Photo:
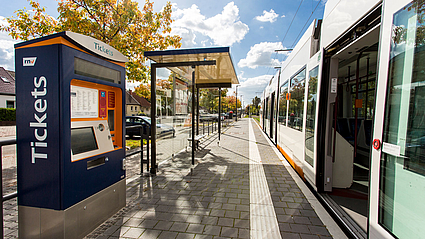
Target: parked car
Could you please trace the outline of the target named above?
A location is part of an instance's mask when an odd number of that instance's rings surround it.
[[[151,118],[146,116],[127,116],[126,119],[126,126],[131,126],[140,125],[144,126],[145,133],[150,134]],[[158,120],[157,121],[156,128],[157,126],[156,133],[157,137],[170,136],[170,134],[173,138],[175,135],[175,129],[171,126],[164,124],[160,124]],[[138,128],[131,128],[127,129],[126,127],[126,135],[132,137],[135,135],[139,135],[140,137],[140,129]]]

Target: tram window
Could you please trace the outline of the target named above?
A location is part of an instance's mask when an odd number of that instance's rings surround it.
[[[317,99],[317,94],[318,72],[318,67],[316,67],[309,71],[309,78],[307,94],[307,106],[306,119],[305,142],[305,148],[306,146],[305,155],[305,161],[313,167],[314,155],[314,148],[315,140],[314,142],[315,126],[316,109]]]
[[[278,122],[281,124],[286,126],[287,110],[287,101],[286,96],[288,92],[288,86],[289,82],[287,80],[280,88],[279,107],[279,113]]]
[[[289,108],[288,112],[289,116],[288,126],[297,130],[302,131],[303,125],[302,127],[303,117],[304,102],[305,84],[305,80],[306,72],[305,68],[298,73],[298,74],[291,78],[290,87],[290,95],[291,97],[289,101]]]

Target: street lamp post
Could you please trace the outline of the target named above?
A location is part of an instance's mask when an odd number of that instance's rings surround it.
[[[241,105],[241,111],[240,109],[241,117],[242,117],[243,101],[243,95],[240,95],[241,101],[240,99]]]

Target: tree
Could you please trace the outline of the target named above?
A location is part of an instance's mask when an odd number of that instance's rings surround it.
[[[211,113],[213,113],[218,112],[219,90],[217,89],[201,89],[200,92],[200,107],[204,107],[205,108]],[[228,89],[222,89],[221,94],[222,98],[222,102],[226,96]]]
[[[110,45],[129,58],[129,62],[126,63],[127,79],[142,82],[147,82],[149,75],[149,68],[145,65],[146,59],[143,55],[145,51],[162,50],[172,47],[179,48],[181,37],[176,35],[168,35],[171,31],[171,4],[169,1],[161,12],[153,12],[153,4],[148,0],[146,0],[141,12],[137,2],[130,0],[59,0],[58,7],[59,16],[57,20],[54,18],[45,14],[45,7],[40,7],[39,3],[30,0],[31,10],[22,9],[16,11],[16,17],[11,17],[7,18],[8,25],[0,25],[0,31],[8,32],[15,39],[27,40],[63,31],[71,31],[93,37]]]
[[[151,101],[151,85],[147,83],[143,83],[136,87],[135,86],[134,92],[138,95],[143,97],[149,101],[150,103]]]

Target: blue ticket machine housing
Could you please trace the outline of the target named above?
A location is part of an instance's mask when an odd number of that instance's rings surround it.
[[[17,141],[19,238],[82,238],[123,207],[126,203],[125,182],[125,98],[125,64],[127,58],[109,45],[90,37],[71,32],[62,32],[15,45],[16,92],[17,104]]]

